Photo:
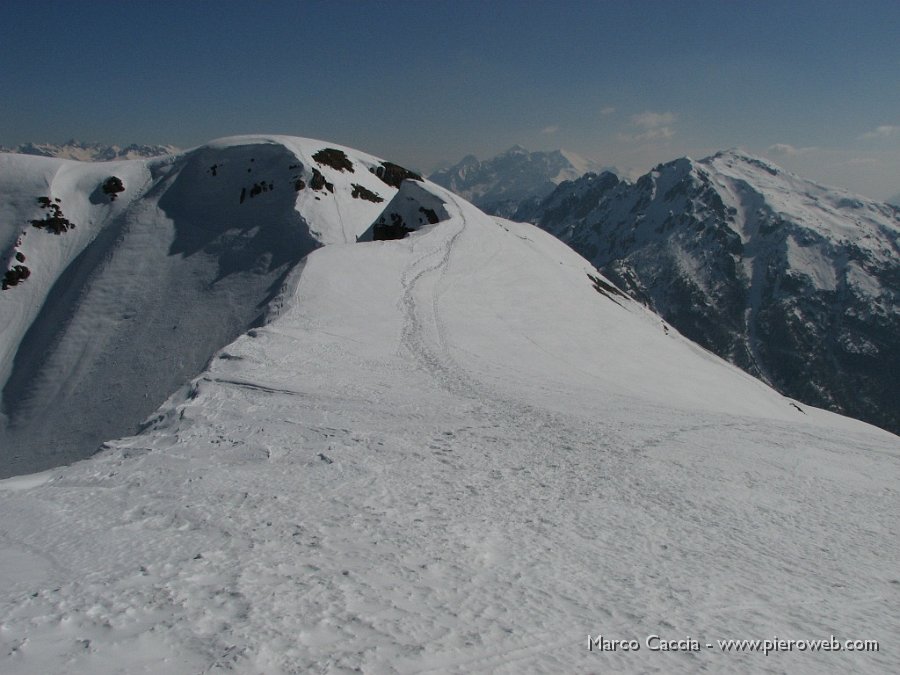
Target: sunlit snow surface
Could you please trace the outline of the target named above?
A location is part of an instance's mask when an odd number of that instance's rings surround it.
[[[146,433],[113,442],[97,457],[44,475],[0,480],[0,672],[24,673],[576,672],[889,672],[895,669],[900,613],[898,438],[873,427],[791,402],[688,342],[635,302],[594,291],[588,263],[536,227],[488,218],[458,198],[430,184],[451,217],[399,241],[333,244],[311,254],[276,319],[222,349],[204,373],[170,398]],[[876,639],[880,653],[725,654],[705,647],[700,653],[589,653],[587,635],[643,641],[649,634],[711,642],[724,638]]]

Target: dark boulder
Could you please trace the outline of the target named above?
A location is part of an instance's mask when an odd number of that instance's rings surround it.
[[[369,170],[387,184],[398,189],[403,180],[408,179],[423,181],[422,176],[394,163],[388,162],[384,162],[380,165]]]

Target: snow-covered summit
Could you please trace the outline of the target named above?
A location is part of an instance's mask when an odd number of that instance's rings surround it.
[[[480,161],[473,155],[468,155],[455,165],[432,173],[429,179],[465,198],[486,212],[495,215],[510,216],[524,203],[547,196],[561,182],[575,179],[587,172],[604,170],[598,164],[568,151],[530,152],[520,145],[516,145],[492,158]]]
[[[174,389],[199,372],[213,353],[252,326],[264,321],[290,274],[307,253],[321,245],[356,240],[375,220],[396,192],[403,170],[366,154],[312,140],[281,137],[247,136],[219,140],[178,155],[147,160],[95,163],[0,153],[0,245],[4,289],[0,294],[0,382],[4,388],[0,454],[3,474],[49,466],[89,454],[105,439],[133,431]]]
[[[886,256],[894,257],[897,253],[875,242],[884,239],[897,241],[897,225],[900,220],[900,211],[889,204],[879,203],[844,189],[820,184],[798,176],[775,165],[767,160],[736,151],[721,152],[702,160],[702,164],[708,167],[722,178],[721,186],[737,191],[744,184],[751,184],[763,194],[769,207],[776,212],[811,229],[817,235],[835,242],[852,243],[863,248],[881,260]]]

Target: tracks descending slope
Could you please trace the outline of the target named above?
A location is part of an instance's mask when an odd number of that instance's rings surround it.
[[[455,247],[463,235],[475,235],[465,213],[467,205],[450,196],[457,215],[451,222],[455,229],[442,233],[438,244],[413,260],[401,275],[402,294],[400,300],[404,321],[401,336],[401,348],[409,353],[440,389],[450,394],[475,403],[477,408],[485,418],[502,418],[504,424],[533,426],[539,437],[541,429],[560,429],[566,426],[563,415],[536,407],[500,391],[461,366],[451,354],[447,328],[440,307],[440,300],[445,287],[445,279]],[[558,438],[546,439],[551,447]],[[440,234],[432,231],[431,236]]]
[[[447,349],[446,340],[438,312],[439,289],[437,283],[443,275],[449,263],[455,243],[467,228],[467,219],[457,201],[458,222],[454,231],[443,238],[439,245],[414,260],[401,275],[402,295],[400,299],[404,322],[401,337],[401,348],[408,350],[425,371],[431,375],[441,388],[464,397],[476,399],[481,397],[478,385],[454,362]]]

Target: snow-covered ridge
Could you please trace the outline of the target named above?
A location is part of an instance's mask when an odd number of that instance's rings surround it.
[[[151,178],[139,198],[125,175],[115,208],[130,204],[90,283],[82,283],[72,327],[87,318],[88,341],[67,330],[53,353],[82,347],[77,363],[93,377],[102,372],[83,360],[96,346],[114,378],[95,385],[104,415],[118,415],[129,388],[148,389],[141,370],[169,371],[234,310],[279,305],[248,330],[241,327],[169,397],[137,435],[111,440],[91,459],[39,475],[0,481],[0,663],[3,673],[213,672],[530,672],[653,671],[666,659],[666,672],[743,672],[749,661],[718,653],[588,652],[585,635],[728,637],[819,634],[824,625],[840,637],[890,641],[900,628],[894,605],[899,444],[896,437],[865,424],[798,404],[693,344],[640,304],[627,298],[570,248],[537,227],[487,216],[463,199],[427,181],[395,181],[403,173],[366,154],[303,138],[256,137],[233,139],[144,166]],[[778,667],[804,672],[886,672],[894,655],[882,652],[779,654]],[[356,241],[370,226],[395,212],[413,232],[397,241]],[[27,240],[59,245],[79,228],[56,236],[37,229]],[[0,297],[6,303],[44,276],[37,272]],[[72,367],[52,404],[70,405],[64,388],[82,376]],[[333,241],[291,264],[314,235]],[[69,167],[92,191],[107,178]],[[49,176],[28,171],[23,194]],[[125,320],[141,327],[129,333],[110,329]]]
[[[40,143],[26,143],[11,147],[0,146],[0,152],[14,153],[86,161],[100,162],[135,159],[142,159],[166,155],[176,154],[181,151],[176,147],[171,145],[130,144],[123,146],[113,144],[91,143],[80,142],[74,139],[62,144]]]

